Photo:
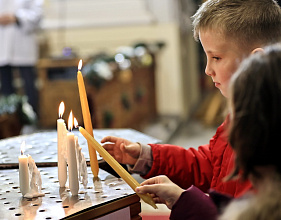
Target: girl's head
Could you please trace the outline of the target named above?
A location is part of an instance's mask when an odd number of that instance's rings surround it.
[[[237,155],[236,162],[237,168],[242,169],[245,179],[251,175],[257,178],[262,176],[262,171],[264,167],[272,167],[281,173],[281,161],[279,153],[281,138],[281,45],[274,45],[265,48],[264,52],[259,52],[252,55],[243,61],[231,80],[230,85],[230,93],[231,129],[230,128],[229,140]]]

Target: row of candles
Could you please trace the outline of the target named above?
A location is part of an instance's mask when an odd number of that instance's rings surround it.
[[[64,102],[61,102],[59,108],[59,118],[57,121],[57,147],[58,169],[58,175],[59,183],[60,187],[65,187],[68,177],[69,181],[69,187],[72,195],[77,195],[79,190],[79,182],[80,176],[78,176],[78,171],[81,176],[83,176],[83,185],[86,186],[87,184],[87,167],[85,159],[80,147],[78,143],[78,137],[72,132],[73,126],[78,127],[78,122],[74,117],[71,110],[68,121],[68,126],[69,132],[66,128],[65,122],[62,118],[65,108]],[[30,196],[31,191],[31,186],[35,185],[34,180],[38,179],[38,175],[41,180],[40,172],[34,173],[30,172],[32,164],[32,156],[23,154],[25,149],[21,149],[21,154],[18,158],[19,162],[19,175],[20,191],[24,197]],[[93,132],[86,93],[84,82],[82,74],[80,70],[82,67],[82,60],[79,61],[78,68],[77,77],[80,97],[84,121],[85,126],[88,130]],[[92,171],[95,177],[99,176],[98,175],[98,164],[97,159],[96,152],[93,147],[89,147],[90,161]],[[21,147],[23,148],[23,143]],[[40,188],[42,186],[37,186]],[[36,177],[32,176],[36,175]]]
[[[64,110],[64,104],[61,103],[59,109],[59,118],[57,121],[58,149],[58,178],[60,187],[64,187],[67,180],[67,171],[68,169],[69,183],[69,187],[72,194],[77,196],[79,189],[77,158],[76,156],[79,151],[78,138],[72,131],[74,121],[74,118],[71,111],[68,122],[69,131],[67,131],[65,123],[62,117]],[[140,185],[118,162],[97,142],[94,138],[91,118],[88,103],[84,81],[81,71],[82,65],[82,61],[81,59],[78,65],[77,79],[80,99],[83,118],[85,129],[79,126],[79,131],[87,140],[90,159],[90,165],[94,177],[98,177],[99,168],[96,154],[96,150],[103,158],[134,191]],[[22,190],[25,186],[22,182],[22,176],[26,169],[26,161],[23,162],[19,157],[20,186],[23,194],[24,194]],[[153,200],[149,194],[137,194],[145,202],[151,205],[152,207],[157,208]],[[82,169],[82,173],[87,174],[87,170]],[[87,180],[83,182],[85,187]],[[80,157],[82,156],[80,147]],[[78,123],[74,126],[78,127]],[[85,165],[83,169],[87,169]],[[88,177],[84,176],[84,180]]]
[[[57,121],[57,125],[58,155],[58,178],[60,187],[65,187],[67,179],[67,171],[68,169],[69,184],[69,188],[72,194],[73,195],[77,195],[79,190],[79,180],[81,175],[83,178],[83,184],[85,188],[87,184],[87,167],[86,163],[85,158],[78,143],[78,137],[72,132],[73,126],[76,127],[79,125],[71,110],[68,120],[68,127],[69,131],[67,131],[65,123],[62,117],[65,107],[64,102],[61,102],[59,108],[59,118]]]
[[[68,121],[68,127],[69,131],[67,131],[65,123],[62,118],[64,111],[65,107],[64,102],[61,102],[59,108],[59,118],[57,121],[57,132],[58,148],[57,152],[58,156],[58,175],[59,183],[60,187],[65,187],[66,181],[69,176],[69,187],[72,195],[77,195],[79,190],[79,184],[80,174],[83,178],[83,184],[86,188],[87,182],[87,178],[84,177],[87,176],[87,171],[85,158],[78,143],[78,137],[72,132],[73,126],[78,127],[78,123],[71,110]],[[37,169],[37,167],[34,162],[34,161],[30,155],[24,155],[25,142],[23,142],[21,146],[21,155],[18,157],[19,161],[19,178],[20,188],[21,192],[24,197],[29,197],[31,193],[35,193],[31,186],[36,185],[41,188],[35,181],[39,178],[41,179],[40,172],[31,172],[31,170]],[[66,174],[68,169],[68,175]]]

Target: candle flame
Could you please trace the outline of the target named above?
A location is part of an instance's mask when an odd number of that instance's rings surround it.
[[[82,59],[80,59],[78,66],[78,70],[80,71],[82,67]]]
[[[21,155],[23,155],[25,150],[25,141],[23,141],[20,148],[21,150]]]
[[[65,110],[65,105],[63,101],[62,101],[59,106],[59,118],[62,118],[63,114]]]
[[[68,124],[68,129],[71,131],[73,128],[73,116],[72,109],[69,115]]]
[[[74,127],[77,128],[78,126],[78,122],[76,118],[74,116]]]

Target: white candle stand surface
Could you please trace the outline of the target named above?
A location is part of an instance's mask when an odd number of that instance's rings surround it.
[[[100,156],[98,156],[99,168],[100,166],[98,178],[94,178],[89,163],[89,157],[88,146],[86,140],[76,128],[73,132],[78,137],[78,141],[87,162],[88,183],[86,189],[80,181],[78,196],[73,196],[69,188],[69,181],[66,182],[66,187],[60,187],[58,179],[57,156],[57,130],[39,131],[36,133],[9,138],[0,140],[0,219],[18,219],[16,220],[29,219],[97,219],[106,217],[111,215],[111,219],[125,219],[116,216],[123,215],[130,216],[126,219],[141,219],[139,213],[141,212],[140,199],[134,192],[113,170]],[[20,154],[20,146],[25,141],[25,155],[31,155],[40,172],[42,180],[42,193],[46,195],[42,197],[27,198],[23,197],[19,185],[19,163],[18,158]],[[109,135],[126,138],[134,142],[149,143],[158,143],[162,141],[132,129],[94,129],[95,139],[99,142],[104,137]]]
[[[0,219],[18,219],[16,220],[28,219],[94,219],[113,214],[121,210],[129,209],[129,219],[142,219],[139,215],[141,210],[139,198],[129,186],[121,179],[115,177],[103,170],[99,170],[99,178],[97,179],[93,177],[90,167],[88,167],[88,179],[89,181],[86,190],[81,183],[78,196],[72,196],[68,187],[60,188],[57,177],[57,167],[40,167],[39,169],[42,179],[42,191],[46,196],[29,199],[22,197],[19,186],[19,175],[17,169],[4,169],[0,170]],[[66,185],[68,186],[68,181]]]
[[[57,130],[51,131],[43,131],[27,135],[22,135],[10,138],[0,140],[0,168],[13,168],[18,167],[18,157],[20,153],[20,147],[22,142],[25,141],[26,144],[25,149],[25,154],[30,154],[36,163],[37,167],[53,166],[57,166]],[[121,137],[125,138],[134,142],[149,143],[160,143],[160,140],[144,134],[140,132],[133,129],[94,129],[94,135],[95,139],[99,142],[104,137],[109,135],[114,136]],[[88,146],[86,140],[77,129],[74,129],[73,133],[78,136],[78,141],[87,162],[89,162],[89,155]],[[97,155],[99,162],[103,159]]]

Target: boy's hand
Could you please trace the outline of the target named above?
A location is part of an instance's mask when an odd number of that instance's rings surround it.
[[[172,182],[167,176],[161,175],[162,176],[158,176],[148,179],[141,183],[141,186],[136,188],[136,192],[139,193],[143,194],[148,193],[152,196],[154,201],[157,203],[162,203],[166,204],[169,209],[171,209],[175,203],[177,201],[184,190]]]
[[[106,136],[108,137],[104,137],[101,141],[101,143],[110,142],[103,145],[104,148],[120,163],[124,164],[135,165],[136,162],[139,157],[140,153],[141,147],[138,143],[135,143],[125,139],[112,136]]]

